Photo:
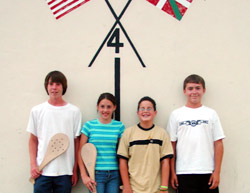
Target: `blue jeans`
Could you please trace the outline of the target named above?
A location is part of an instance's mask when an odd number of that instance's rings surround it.
[[[72,184],[70,175],[56,176],[57,177],[43,176],[41,175],[40,177],[36,179],[34,186],[34,193],[70,193],[71,191]]]
[[[112,170],[108,171],[96,170],[95,173],[95,180],[97,184],[96,191],[97,189],[97,193],[119,193],[120,179],[120,175],[118,170]]]

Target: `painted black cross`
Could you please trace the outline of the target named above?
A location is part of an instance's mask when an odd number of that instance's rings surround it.
[[[107,47],[114,47],[115,49],[115,53],[119,53],[120,51],[120,47],[124,47],[124,44],[120,42],[120,29],[121,29],[123,32],[130,45],[134,51],[142,66],[142,67],[146,67],[135,47],[128,35],[125,29],[121,23],[120,20],[128,7],[130,4],[132,0],[128,0],[128,1],[119,16],[117,16],[114,10],[108,0],[105,0],[105,1],[116,21],[115,22],[110,30],[102,43],[91,61],[88,67],[91,67],[105,44],[107,41]],[[120,120],[120,58],[115,57],[115,95],[117,102],[117,107],[115,115],[115,120]],[[121,28],[115,28],[118,24]]]

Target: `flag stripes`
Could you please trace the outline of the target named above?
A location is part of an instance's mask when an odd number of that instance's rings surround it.
[[[159,0],[157,4],[155,5],[160,9],[162,9],[165,4],[167,0]]]
[[[46,0],[46,1],[50,8],[52,12],[56,19],[58,19],[62,17],[68,13],[79,7],[90,0]]]
[[[149,2],[165,12],[171,15],[176,18],[176,19],[181,20],[186,11],[189,7],[193,0],[146,0]]]
[[[189,7],[192,1],[188,2],[190,1],[184,0],[177,0],[175,1],[186,7],[187,9]]]

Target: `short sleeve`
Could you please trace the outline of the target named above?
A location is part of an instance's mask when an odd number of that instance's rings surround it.
[[[78,109],[75,114],[74,121],[74,133],[75,137],[78,137],[79,136],[81,132],[82,122],[82,116],[80,110]]]
[[[220,139],[226,138],[225,137],[223,130],[218,114],[215,112],[214,111],[212,127],[213,127],[213,140],[216,141]]]
[[[36,124],[37,126],[37,121],[36,121],[33,109],[32,109],[30,113],[29,119],[28,123],[27,128],[26,130],[30,133],[34,134],[33,135],[37,136],[37,129],[36,131],[37,127]]]
[[[122,136],[120,141],[118,149],[117,154],[119,158],[127,159],[129,158],[129,154],[128,150],[129,151],[128,133],[125,129],[125,131]]]
[[[168,124],[167,125],[167,129],[166,129],[170,137],[170,140],[174,142],[177,141],[177,134],[178,122],[175,120],[174,115],[172,112],[169,118]]]
[[[124,133],[125,127],[123,123],[121,123],[120,131],[119,136],[119,138],[121,138],[123,133]]]
[[[89,122],[86,122],[83,126],[81,130],[81,134],[82,133],[88,137],[89,139],[90,133],[90,126]]]
[[[162,160],[166,158],[172,158],[173,156],[173,150],[169,135],[168,135],[166,131],[164,131],[163,138],[163,143],[161,149],[161,156],[160,154],[161,160]]]

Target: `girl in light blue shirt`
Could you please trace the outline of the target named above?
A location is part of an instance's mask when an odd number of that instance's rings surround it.
[[[79,165],[81,173],[82,180],[85,185],[89,190],[91,192],[93,192],[96,185],[97,193],[119,193],[120,178],[119,171],[118,163],[116,154],[118,141],[121,137],[125,127],[122,122],[118,121],[112,119],[114,111],[116,110],[116,102],[115,98],[112,94],[108,93],[102,93],[97,102],[97,109],[99,114],[99,118],[86,122],[82,128],[81,133],[80,147],[82,147],[86,142],[94,144],[97,150],[97,157],[95,169],[95,181],[88,176],[84,166],[84,163],[79,155]]]

